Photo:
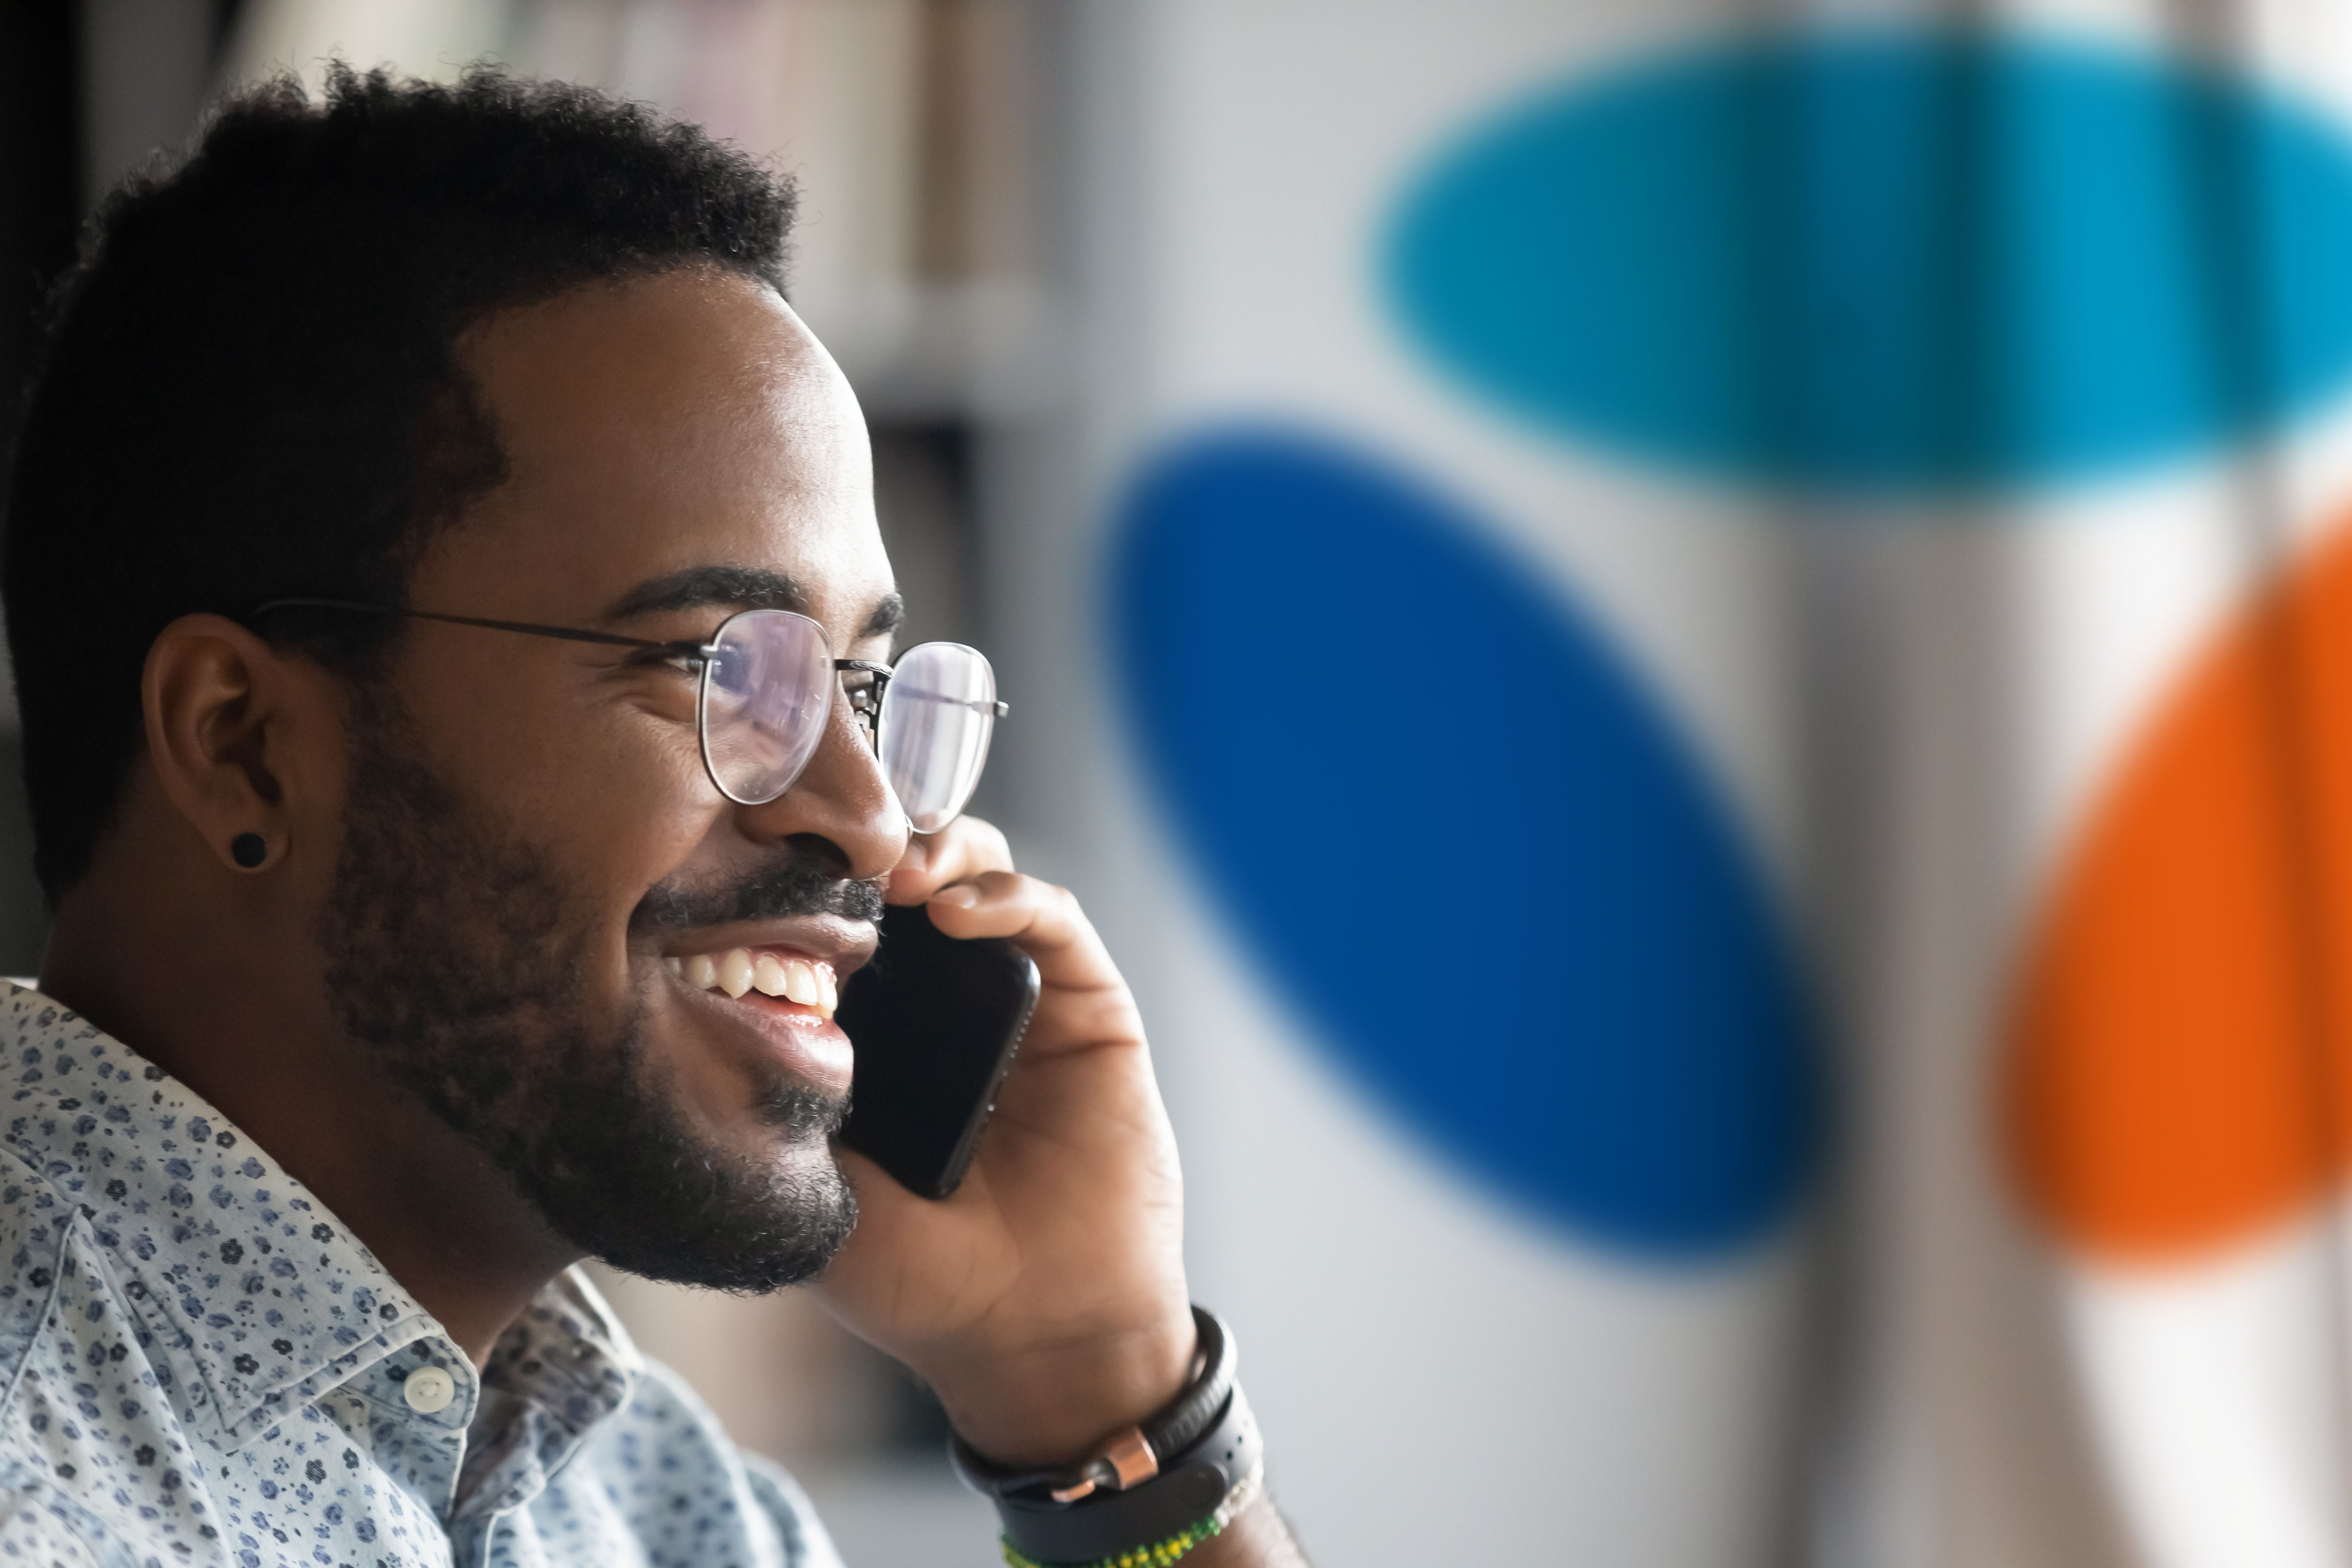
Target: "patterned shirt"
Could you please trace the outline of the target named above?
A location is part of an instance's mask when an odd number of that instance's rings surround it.
[[[438,1324],[302,1185],[190,1089],[39,993],[8,985],[0,1000],[0,1568],[839,1568],[834,1547],[788,1477],[736,1449],[676,1374],[640,1357],[608,1309],[576,1269],[558,1278],[506,1333],[480,1374]]]

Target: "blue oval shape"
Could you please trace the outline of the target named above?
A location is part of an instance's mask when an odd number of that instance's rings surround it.
[[[1526,1207],[1585,1235],[1654,1257],[1706,1258],[1753,1239],[1783,1213],[1801,1184],[1816,1144],[1816,1077],[1801,988],[1790,945],[1746,847],[1674,727],[1590,625],[1481,541],[1484,530],[1429,489],[1336,446],[1280,431],[1232,431],[1191,441],[1151,467],[1131,493],[1111,564],[1114,638],[1134,731],[1169,806],[1246,941],[1339,1056],[1397,1116]]]
[[[2182,458],[2279,426],[2341,388],[2352,363],[2352,150],[2334,122],[2251,84],[2192,65],[2049,37],[1877,30],[1769,35],[1649,60],[1545,95],[1503,114],[1435,162],[1402,202],[1384,248],[1387,290],[1412,339],[1456,378],[1540,426],[1682,469],[1843,490],[1944,490],[2100,475]]]

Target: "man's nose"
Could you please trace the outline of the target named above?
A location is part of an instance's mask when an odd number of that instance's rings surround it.
[[[886,779],[866,731],[856,721],[845,696],[837,694],[826,718],[825,732],[803,773],[782,795],[762,805],[738,805],[739,819],[746,835],[764,843],[805,837],[819,838],[832,846],[844,862],[842,871],[850,879],[867,879],[887,875],[905,854],[909,830],[906,816]]]

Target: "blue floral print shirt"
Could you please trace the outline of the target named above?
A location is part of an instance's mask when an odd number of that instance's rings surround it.
[[[39,993],[9,985],[0,999],[0,1568],[839,1568],[833,1546],[789,1478],[736,1449],[675,1373],[642,1359],[593,1287],[575,1270],[558,1278],[501,1339],[483,1373],[302,1185],[184,1085]]]

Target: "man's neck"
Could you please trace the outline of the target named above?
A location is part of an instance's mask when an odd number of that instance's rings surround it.
[[[550,1230],[489,1159],[390,1078],[334,1024],[321,987],[290,963],[272,963],[228,933],[234,924],[143,893],[130,896],[98,867],[61,901],[40,978],[41,990],[187,1085],[305,1185],[481,1366],[502,1331],[578,1253]]]

